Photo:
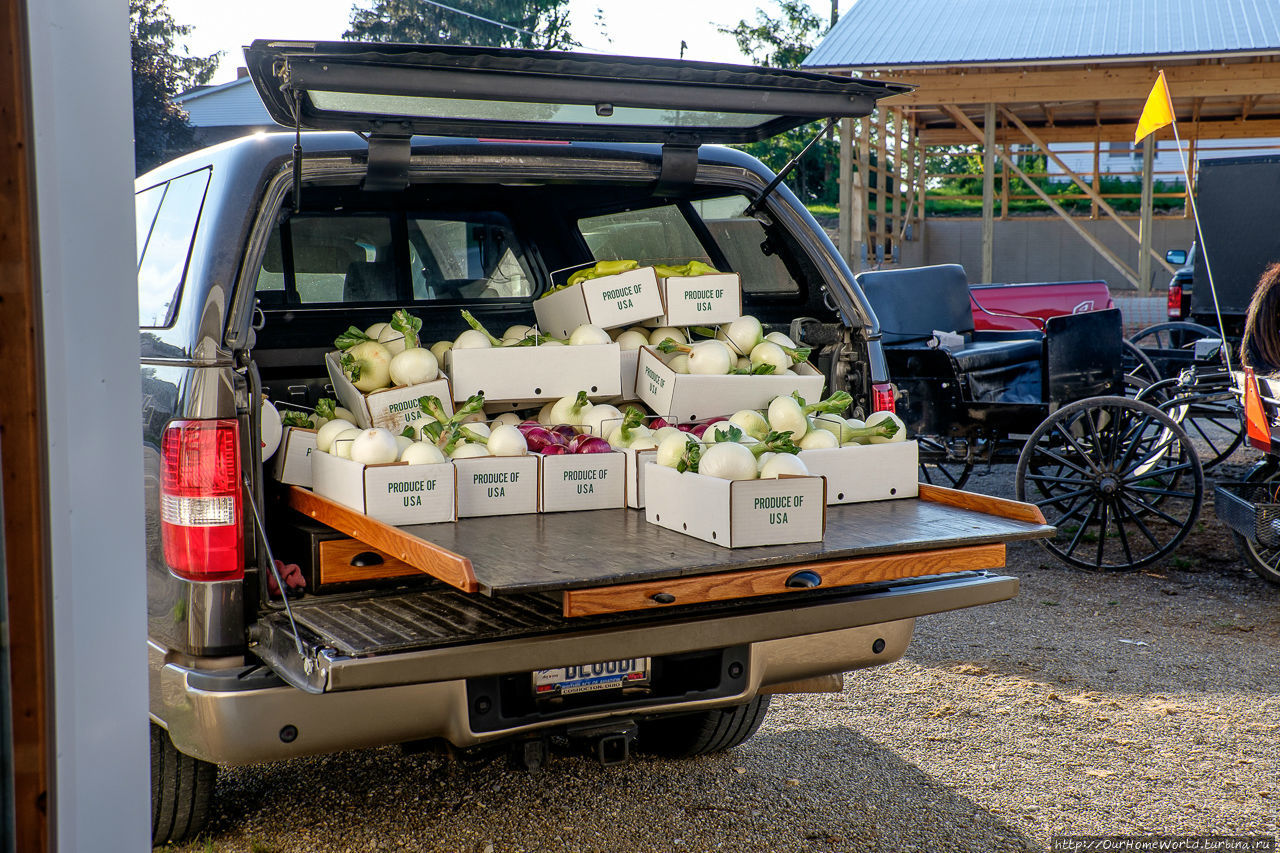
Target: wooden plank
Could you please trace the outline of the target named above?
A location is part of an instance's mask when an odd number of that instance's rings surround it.
[[[933,502],[1015,520],[1043,524],[1047,523],[1040,509],[1032,504],[968,492],[929,484],[921,483],[919,487],[919,498],[924,501]]]
[[[1136,120],[1095,124],[1057,125],[1053,128],[1046,128],[1034,122],[1028,122],[1029,126],[1036,128],[1046,141],[1051,143],[1088,142],[1097,136],[1102,142],[1123,141],[1132,142]],[[1223,119],[1203,118],[1196,126],[1195,137],[1201,140],[1280,137],[1280,119],[1267,119],[1257,118],[1244,121],[1237,118]],[[931,122],[922,125],[921,137],[927,144],[937,146],[971,144],[973,138],[965,128]],[[1020,133],[1013,129],[997,132],[997,144],[1017,144],[1021,137]],[[1135,115],[1141,112],[1141,102],[1135,105]]]
[[[899,241],[905,241],[907,237],[907,230],[915,218],[914,212],[916,201],[917,184],[916,175],[916,145],[914,121],[907,121],[905,131],[907,143],[905,158],[907,192],[901,225],[898,236]],[[919,239],[919,234],[913,234],[914,239]]]
[[[1002,567],[1005,562],[1005,547],[1002,543],[842,560],[802,563],[782,567],[567,591],[562,599],[565,617],[578,617],[790,593],[808,589],[787,586],[787,580],[799,572],[812,572],[820,578],[820,587],[824,589],[905,578]]]
[[[987,103],[984,107],[984,116],[982,132],[983,158],[982,213],[981,272],[981,282],[988,283],[993,282],[994,248],[994,171],[996,116],[995,103]],[[1002,161],[1009,159],[1003,156]]]
[[[1040,103],[1094,101],[1145,101],[1156,75],[1150,63],[1120,67],[1089,67],[1073,66],[1069,69],[984,71],[977,69],[938,68],[926,73],[918,69],[861,73],[873,79],[908,83],[919,87],[913,92],[887,99],[880,103],[894,107],[996,103]],[[1273,94],[1280,89],[1280,63],[1236,62],[1210,65],[1180,65],[1162,64],[1171,92],[1177,100],[1196,97],[1223,98]]]
[[[1143,139],[1139,239],[1138,290],[1140,295],[1148,295],[1151,290],[1152,216],[1154,208],[1153,187],[1154,141],[1152,134]]]
[[[299,487],[293,485],[289,492],[289,506],[310,517],[397,558],[427,574],[466,592],[475,592],[480,589],[472,565],[469,559],[401,529],[378,521]]]
[[[1091,204],[1091,208],[1090,219],[1098,219],[1099,203],[1101,196],[1100,148],[1101,144],[1097,136],[1093,139],[1092,154],[1092,182],[1091,189],[1093,190],[1095,198]]]
[[[319,582],[321,586],[341,583],[420,575],[423,571],[393,556],[356,539],[325,540],[318,543],[319,561]],[[380,564],[369,566],[355,566],[352,562],[357,555],[371,552],[377,554],[382,560]]]
[[[859,149],[855,188],[857,192],[855,206],[859,212],[854,237],[855,251],[859,256],[858,264],[854,271],[860,271],[867,266],[868,248],[871,242],[869,223],[870,202],[869,198],[870,186],[870,137],[871,117],[867,116],[859,119]]]
[[[1117,223],[1136,242],[1141,242],[1139,233],[1135,232],[1119,215],[1111,205],[1081,176],[1075,172],[1055,153],[1045,141],[1012,112],[1001,106],[1002,112],[1008,121],[1012,123],[1042,152],[1076,183],[1092,201],[1092,206],[1095,211],[1100,208]],[[1165,267],[1166,271],[1171,275],[1177,270],[1164,260],[1163,256],[1148,246],[1149,256]],[[1098,182],[1098,151],[1095,145],[1094,154],[1094,182]],[[1141,269],[1138,275],[1141,279]]]
[[[890,137],[893,143],[892,170],[893,186],[891,200],[890,215],[888,220],[889,238],[891,248],[899,244],[898,236],[903,222],[903,191],[902,187],[903,159],[903,113],[899,111],[889,111],[892,121]]]
[[[869,262],[876,263],[886,249],[885,242],[888,231],[889,195],[886,185],[889,174],[887,163],[887,122],[888,110],[882,106],[878,110],[878,131],[876,143],[877,162],[876,167],[876,185],[875,246],[869,253]]]
[[[848,264],[853,268],[853,204],[852,200],[853,190],[852,180],[853,140],[854,119],[844,118],[840,120],[839,131],[838,208],[838,232],[837,247],[838,251]]]
[[[9,683],[0,690],[1,700],[11,704],[12,787],[2,784],[13,804],[12,832],[16,850],[50,850],[51,770],[54,761],[52,709],[49,702],[53,669],[48,646],[50,594],[47,577],[45,438],[41,429],[42,398],[39,330],[39,284],[36,266],[35,199],[31,181],[34,170],[27,69],[27,25],[23,0],[5,0],[0,16],[3,26],[0,74],[0,184],[3,188],[0,221],[0,356],[6,366],[5,391],[0,396],[0,473],[2,477],[4,570],[7,596]]]
[[[1084,240],[1119,271],[1136,287],[1140,286],[1135,272],[1096,237],[1087,231],[1064,209],[1041,188],[1004,152],[996,152],[1011,169],[1023,179],[1042,201],[1061,218]],[[983,138],[982,131],[960,111],[953,107],[947,107],[948,112],[975,137],[979,139]]]

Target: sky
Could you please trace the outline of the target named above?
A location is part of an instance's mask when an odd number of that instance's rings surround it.
[[[717,26],[731,27],[744,18],[753,19],[758,6],[776,14],[774,0],[570,0],[570,14],[575,38],[593,52],[679,58],[681,39],[688,43],[685,59],[727,62],[745,62],[732,37],[717,32]],[[242,46],[257,38],[304,40],[339,40],[349,21],[353,0],[168,0],[168,9],[178,23],[195,27],[185,44],[192,55],[208,55],[220,50],[224,52],[212,83],[234,80],[237,66],[243,65]],[[830,0],[809,0],[817,15],[824,20],[830,15]],[[602,14],[603,30],[597,24],[597,9]]]

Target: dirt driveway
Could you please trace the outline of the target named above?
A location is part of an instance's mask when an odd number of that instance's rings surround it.
[[[208,836],[186,851],[644,851],[711,850],[753,851],[1044,850],[1052,834],[1280,834],[1280,592],[1251,575],[1208,506],[1195,535],[1164,566],[1133,574],[1093,576],[1057,565],[1035,544],[1010,548],[1009,571],[1022,579],[1021,595],[1009,603],[920,619],[914,642],[903,661],[848,677],[843,694],[778,697],[757,737],[727,754],[689,762],[642,758],[622,768],[602,768],[564,748],[541,774],[531,777],[496,758],[469,765],[388,748],[226,771],[220,776],[220,807]],[[1008,475],[999,472],[972,482],[977,491],[1008,493]]]

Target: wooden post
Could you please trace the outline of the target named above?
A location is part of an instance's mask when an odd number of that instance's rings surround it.
[[[1093,154],[1092,183],[1091,188],[1095,196],[1100,196],[1100,146],[1101,142],[1100,138],[1100,134],[1096,134],[1093,141]],[[1091,207],[1090,218],[1096,220],[1099,213],[1099,204],[1097,198],[1091,199]]]
[[[907,193],[899,235],[899,239],[904,242],[907,238],[906,233],[914,219],[914,210],[917,196],[916,177],[916,140],[913,121],[907,121],[905,131],[907,143],[905,158]],[[918,239],[919,235],[913,232],[912,239]]]
[[[1139,233],[1138,292],[1143,295],[1149,294],[1151,287],[1151,250],[1153,206],[1153,182],[1154,140],[1153,135],[1149,135],[1143,140],[1140,221]]]
[[[927,256],[928,246],[926,231],[927,201],[927,184],[926,157],[927,149],[920,139],[917,131],[916,138],[918,165],[917,171],[919,187],[918,194],[919,201],[917,219],[920,245],[920,256],[923,263],[928,264]]]
[[[890,249],[899,245],[899,237],[904,219],[903,188],[903,156],[904,114],[900,111],[894,113],[892,117],[894,119],[891,132],[893,143],[892,167],[893,185],[891,215],[889,223],[890,229],[889,237]]]
[[[984,107],[983,130],[982,138],[983,152],[982,244],[981,249],[981,282],[988,283],[993,282],[994,226],[994,171],[996,116],[995,103],[987,103]]]
[[[840,255],[852,266],[852,233],[853,229],[852,208],[852,196],[853,118],[844,118],[840,120],[839,135],[838,208],[838,221],[837,248]]]
[[[13,787],[5,792],[12,800],[14,850],[50,850],[50,813],[52,808],[53,724],[50,697],[53,675],[49,638],[53,629],[47,621],[50,606],[47,525],[46,438],[42,422],[43,403],[38,276],[36,266],[36,217],[33,178],[35,171],[29,94],[26,4],[20,0],[0,3],[0,114],[6,119],[0,123],[0,305],[0,361],[6,365],[6,388],[0,396],[0,436],[4,437],[0,469],[3,498],[3,557],[0,568],[6,575],[9,682],[0,692],[0,698],[11,708]],[[0,847],[9,831],[0,830]]]
[[[1197,139],[1193,136],[1188,140],[1187,161],[1187,170],[1190,174],[1190,184],[1184,184],[1184,206],[1183,219],[1192,219],[1191,204],[1187,196],[1193,193],[1197,173],[1196,152]]]
[[[889,194],[885,191],[889,173],[887,165],[887,119],[888,109],[880,108],[879,117],[877,146],[876,189],[876,212],[875,245],[869,260],[873,262],[884,259],[885,240],[888,229],[887,217],[889,213]]]
[[[859,145],[857,181],[856,207],[860,211],[855,239],[857,244],[856,252],[859,260],[859,270],[866,267],[869,254],[869,246],[871,239],[869,223],[870,207],[869,199],[871,170],[870,161],[870,138],[871,116],[865,116],[859,122]]]

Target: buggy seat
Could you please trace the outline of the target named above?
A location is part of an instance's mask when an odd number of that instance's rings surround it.
[[[961,265],[949,264],[914,268],[863,272],[855,278],[878,318],[886,351],[899,356],[890,361],[903,363],[901,357],[907,355],[909,364],[935,360],[944,352],[951,365],[951,372],[961,383],[967,399],[974,402],[1043,403],[1041,367],[1043,361],[1044,335],[1037,331],[975,331],[967,275]],[[932,350],[928,343],[936,331],[957,333],[965,339],[962,349]]]

